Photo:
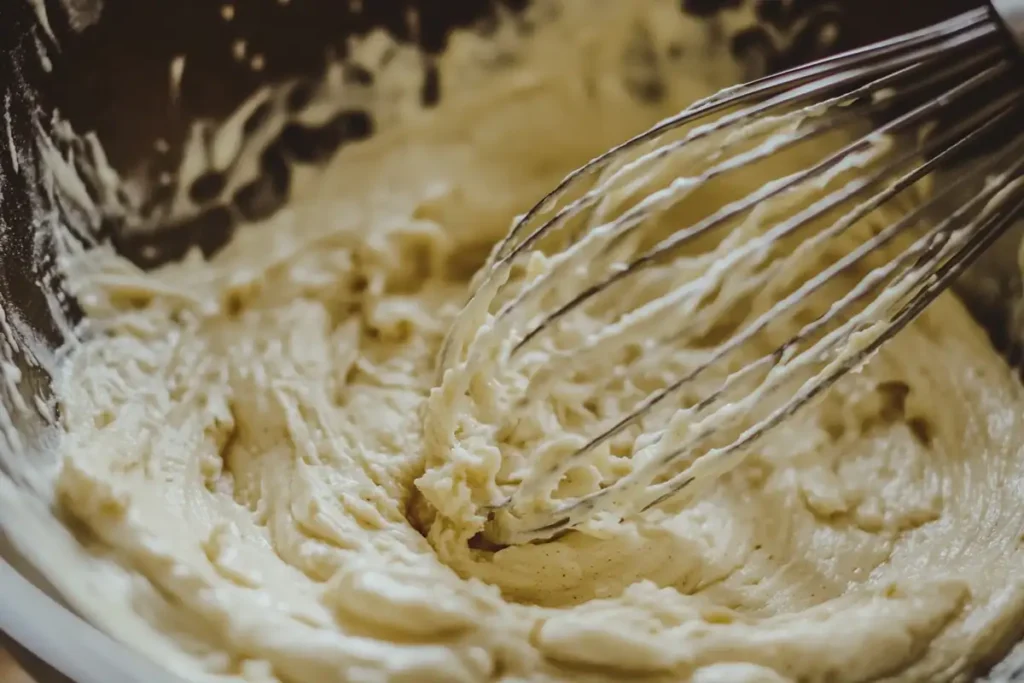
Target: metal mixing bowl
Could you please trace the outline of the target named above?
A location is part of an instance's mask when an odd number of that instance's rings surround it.
[[[445,49],[447,36],[455,28],[473,26],[485,34],[498,14],[523,17],[530,0],[56,0],[4,0],[0,12],[0,314],[0,373],[14,366],[21,382],[0,384],[0,427],[0,449],[44,458],[54,431],[52,416],[23,406],[22,397],[50,395],[49,359],[28,353],[7,335],[30,335],[56,349],[80,312],[70,294],[55,308],[44,294],[62,288],[45,228],[53,220],[73,227],[93,240],[109,240],[134,261],[148,267],[179,256],[193,243],[209,254],[219,249],[242,219],[263,219],[281,207],[290,179],[290,160],[274,154],[273,140],[262,157],[262,173],[228,194],[216,176],[199,171],[186,178],[179,173],[182,152],[195,121],[221,122],[265,84],[292,83],[291,103],[297,106],[324,69],[328,53],[344,63],[348,38],[382,27],[400,42],[421,47],[424,71],[418,96],[421,107],[434,107],[443,96],[430,59]],[[723,42],[751,76],[821,54],[893,35],[981,3],[975,0],[679,0],[679,10],[702,18],[712,39]],[[9,542],[11,521],[0,517],[0,630],[5,644],[40,683],[55,681],[86,683],[173,683],[174,678],[75,616]],[[992,252],[961,289],[999,347],[1014,353],[1016,298],[1020,288],[1012,244]],[[39,139],[50,138],[58,155],[79,177],[88,202],[49,182],[56,157],[41,150]],[[329,129],[305,148],[308,164],[325,161],[344,140]],[[97,172],[99,148],[122,182],[113,194]],[[187,59],[188,70],[176,87],[168,87],[169,77]],[[1000,681],[1024,680],[1024,675],[1005,664]],[[367,81],[373,78],[351,64],[346,77]],[[260,108],[250,112],[244,126],[259,127]],[[782,48],[768,37],[781,34],[792,38]],[[735,17],[751,17],[749,25],[736,30]],[[96,213],[84,209],[90,203],[104,207]],[[530,32],[530,23],[522,20],[520,30]]]

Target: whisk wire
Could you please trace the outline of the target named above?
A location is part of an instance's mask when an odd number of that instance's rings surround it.
[[[860,246],[829,267],[819,276],[777,303],[759,317],[745,330],[717,349],[708,359],[682,378],[657,392],[610,428],[593,439],[567,459],[558,472],[560,476],[578,459],[637,420],[642,414],[659,403],[761,331],[782,312],[801,299],[814,292],[869,254],[887,243],[906,230],[908,226],[921,220],[922,216],[940,202],[941,198],[934,198],[900,220],[882,230],[873,238]],[[948,141],[969,126],[969,122],[945,132],[930,141],[929,147],[945,146],[944,150],[927,162],[904,175],[882,192],[874,196],[798,247],[798,252],[808,251],[818,244],[838,235],[931,172],[947,157],[955,154],[1015,111],[1003,105],[1003,111],[983,125],[950,145]],[[828,202],[827,208],[832,208],[865,188],[878,183],[889,175],[889,168],[884,168],[871,178],[855,182],[854,187],[837,191],[840,197]],[[813,207],[808,215],[799,215],[796,220],[782,226],[780,233],[788,233],[822,214],[822,210]],[[953,181],[948,190],[953,191],[969,182],[969,177],[963,176]],[[982,166],[982,170],[995,166],[1000,159],[996,158]],[[916,155],[912,150],[899,159],[904,162]],[[1013,98],[1019,102],[1024,96],[1018,94]]]
[[[646,131],[614,147],[571,173],[553,190],[521,218],[492,254],[488,268],[496,261],[505,260],[513,243],[537,215],[547,210],[581,177],[604,168],[624,152],[676,129],[736,105],[783,92],[783,99],[773,101],[774,105],[793,101],[800,96],[809,97],[859,78],[885,73],[913,64],[936,52],[935,43],[939,44],[939,54],[950,55],[958,49],[975,45],[979,39],[991,36],[997,31],[987,10],[979,9],[946,21],[937,26],[894,38],[872,46],[855,50],[781,73],[729,88],[695,103],[679,114],[668,118]],[[806,92],[793,88],[798,84],[816,80]],[[862,73],[851,69],[872,63],[872,68]],[[852,70],[835,74],[836,67]],[[830,77],[825,80],[818,80],[823,74]],[[754,108],[759,115],[765,110]]]
[[[789,401],[749,428],[726,447],[709,450],[690,467],[660,484],[651,484],[650,479],[680,457],[694,450],[711,432],[698,430],[683,444],[626,476],[616,485],[576,499],[567,500],[549,514],[557,520],[539,525],[525,524],[541,536],[574,525],[610,499],[623,498],[637,488],[647,489],[637,508],[641,513],[668,500],[700,478],[711,481],[718,470],[725,470],[751,445],[866,359],[907,324],[983,251],[1024,207],[1024,177],[1005,187],[994,181],[945,220],[937,224],[894,261],[868,275],[850,293],[771,354],[749,364],[727,378],[726,382],[691,411],[697,412],[710,406],[740,379],[766,363],[779,364],[789,349],[814,334],[824,325],[913,258],[918,257],[897,282],[913,276],[911,290],[921,287],[890,319],[881,333],[852,353],[834,362],[802,385]],[[908,223],[918,221],[941,201],[937,197],[891,226],[828,270],[837,271],[848,267],[883,241],[904,229]],[[806,364],[820,357],[823,351],[836,347],[856,331],[858,321],[875,312],[871,307],[800,354]],[[989,170],[1008,158],[1017,158],[1024,154],[1024,136],[1002,154],[985,162],[979,170]],[[964,217],[986,203],[990,206],[980,219],[981,223],[951,230],[951,226],[961,226]],[[517,492],[553,483],[549,472],[524,482]],[[783,385],[777,381],[764,384],[756,397],[763,400]],[[790,306],[808,293],[804,290],[795,292],[778,305],[782,308]],[[1004,177],[1019,176],[1024,169],[1024,158],[1005,171]],[[835,274],[825,272],[804,287],[819,287],[822,280]],[[750,325],[753,329],[779,312],[773,310]],[[951,257],[932,270],[936,253]],[[881,298],[873,303],[875,309],[894,303]],[[576,455],[563,461],[561,471],[570,468]],[[506,507],[515,511],[515,494]],[[732,409],[731,415],[741,414],[743,405]],[[968,182],[964,176],[956,184]]]
[[[514,224],[506,238],[492,251],[442,349],[440,367],[473,369],[496,353],[521,375],[507,407],[511,412],[569,386],[596,364],[626,363],[597,386],[625,381],[651,354],[666,363],[644,387],[621,412],[583,411],[575,450],[547,449],[508,480],[513,490],[493,507],[484,533],[499,544],[543,540],[605,512],[618,517],[643,512],[672,498],[685,503],[745,459],[752,445],[869,357],[911,321],[1001,233],[1024,206],[1024,80],[1017,78],[1018,50],[1007,42],[994,11],[983,7],[929,28],[720,92],[642,132],[575,171]],[[743,192],[696,217],[673,218],[689,199],[704,197],[716,183],[729,188],[743,182],[748,169],[821,142],[811,163]],[[574,470],[611,449],[631,426],[642,434],[624,456],[630,465],[585,494],[557,493]],[[869,220],[887,205],[910,201],[896,219],[876,228]],[[967,159],[977,160],[970,173],[941,174]],[[681,359],[668,353],[679,346],[695,351]],[[1010,143],[987,150],[1008,129]],[[583,328],[568,326],[571,314],[587,322]],[[539,270],[523,260],[542,253]],[[775,324],[788,318],[795,333]],[[729,276],[738,269],[747,274],[739,282]],[[942,176],[941,192],[928,188]],[[949,202],[966,197],[954,210]]]
[[[512,352],[517,352],[538,336],[544,329],[593,297],[652,264],[662,257],[746,211],[761,202],[793,189],[809,178],[827,170],[828,166],[853,154],[859,143],[855,143],[825,160],[802,175],[797,174],[776,185],[767,185],[762,191],[730,205],[696,225],[679,231],[630,263],[629,267],[616,270],[604,279],[587,287],[573,298],[542,319],[540,323],[527,332]],[[783,237],[804,226],[892,173],[895,168],[923,154],[928,157],[934,149],[947,146],[957,134],[991,117],[995,119],[977,129],[966,139],[945,151],[937,160],[942,160],[965,144],[984,134],[996,123],[1010,113],[1010,107],[1021,99],[1021,93],[1011,93],[935,138],[920,150],[914,150],[903,155],[891,166],[885,168],[868,178],[852,182],[842,194],[829,196],[823,203],[813,205],[800,215],[801,220],[785,224],[792,229],[781,230],[779,236]],[[914,183],[938,165],[936,159],[920,167],[909,179]],[[629,230],[639,219],[631,209],[622,229]],[[716,166],[696,179],[699,184],[714,177],[720,167]],[[892,129],[916,120],[915,112],[911,112],[903,120],[893,122]],[[522,304],[522,296],[507,307],[498,316],[506,315],[511,307]],[[560,274],[553,271],[544,278],[553,280]],[[764,157],[759,154],[748,158],[755,161]],[[534,283],[534,288],[543,289],[543,282]],[[926,104],[921,110],[935,111]],[[904,183],[899,185],[900,191],[908,186]],[[649,207],[641,203],[641,212]]]

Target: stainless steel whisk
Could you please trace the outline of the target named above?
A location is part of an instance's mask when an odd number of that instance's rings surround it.
[[[924,310],[1024,210],[1024,0],[992,0],[990,4],[925,29],[726,90],[699,102],[579,168],[516,223],[475,280],[472,298],[453,324],[440,361],[442,370],[481,362],[475,350],[484,320],[492,339],[508,339],[507,362],[529,364],[531,349],[544,348],[551,360],[534,370],[520,401],[534,400],[556,378],[571,378],[576,370],[619,361],[623,349],[634,348],[633,359],[653,358],[654,367],[672,368],[663,346],[681,338],[699,341],[700,359],[641,398],[620,419],[597,419],[572,452],[539,457],[511,478],[509,498],[495,503],[484,534],[495,543],[512,544],[548,539],[604,512],[620,517],[645,511],[670,499],[684,501],[740,463],[752,444],[861,363]],[[636,448],[629,471],[580,496],[551,497],[568,474],[641,422],[651,435]],[[715,298],[738,264],[754,274],[728,305],[755,297],[761,289],[790,282],[782,298],[721,331],[715,324],[729,307]],[[714,183],[753,189],[697,217],[687,214],[687,205]],[[764,185],[745,176],[754,168],[780,163],[809,144],[824,151],[795,173],[790,165]],[[570,317],[599,309],[606,314],[568,345],[549,339]],[[654,273],[665,268],[690,268],[694,277],[662,290]],[[801,260],[811,253],[831,255],[820,270],[799,278]],[[886,206],[899,206],[895,221],[871,227],[868,218]],[[796,335],[771,337],[777,322],[796,318]],[[629,287],[653,288],[653,294],[637,299],[620,295]],[[828,295],[823,312],[807,314],[807,301]],[[541,253],[547,265],[541,274],[530,274],[529,261]],[[743,232],[756,219],[768,227],[756,235]],[[855,234],[863,237],[840,250],[829,251]],[[837,297],[835,287],[850,283]]]

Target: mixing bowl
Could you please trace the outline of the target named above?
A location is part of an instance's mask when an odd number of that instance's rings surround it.
[[[423,75],[413,83],[415,107],[433,108],[445,95],[432,60],[445,49],[452,30],[469,28],[487,36],[502,18],[528,34],[537,15],[528,0],[224,0],[5,0],[0,10],[0,90],[0,378],[0,468],[20,458],[49,458],[59,412],[51,403],[50,380],[56,360],[54,353],[81,315],[55,264],[51,227],[59,222],[85,243],[108,240],[136,263],[149,267],[177,258],[197,244],[207,256],[222,246],[239,224],[273,215],[288,198],[294,162],[316,167],[345,143],[345,132],[372,133],[372,120],[357,112],[320,130],[280,131],[262,147],[256,174],[229,188],[222,176],[189,159],[189,151],[223,121],[236,120],[242,135],[260,135],[269,110],[260,103],[238,110],[266,85],[287,85],[286,107],[303,108],[328,65],[344,65],[342,76],[373,89],[373,74],[346,60],[349,38],[380,29],[421,51]],[[978,4],[967,0],[923,3],[913,0],[679,0],[677,9],[703,23],[709,44],[725,45],[748,76],[914,28]],[[63,605],[57,591],[34,570],[25,530],[12,528],[13,520],[0,515],[0,633],[15,656],[40,681],[172,683],[175,679],[88,624]],[[1019,279],[1015,255],[1018,234],[1010,234],[960,283],[961,291],[997,346],[1015,360]],[[636,97],[659,97],[656,64],[636,82]],[[992,681],[1024,681],[1011,656],[993,670]],[[33,484],[8,467],[0,478],[4,486],[30,490]],[[278,153],[285,135],[290,135],[290,157]],[[686,44],[673,47],[685,59]],[[503,68],[499,57],[490,68]]]

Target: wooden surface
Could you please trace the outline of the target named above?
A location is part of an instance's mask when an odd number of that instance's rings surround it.
[[[15,663],[6,652],[0,650],[0,683],[34,683]]]

